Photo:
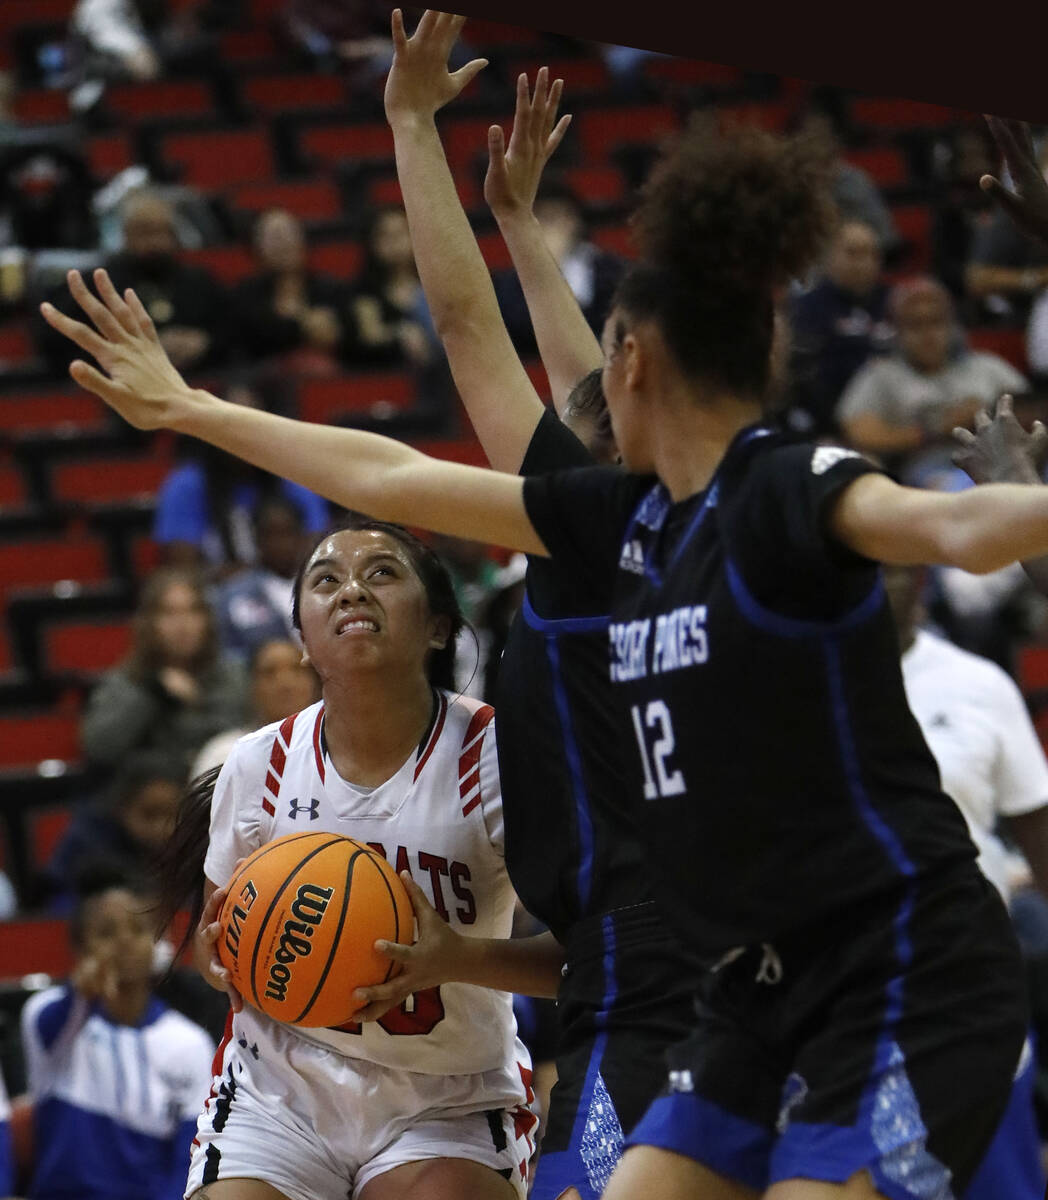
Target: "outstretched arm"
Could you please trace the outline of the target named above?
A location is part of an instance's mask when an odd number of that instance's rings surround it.
[[[486,63],[478,59],[449,74],[446,61],[465,18],[426,11],[412,37],[407,38],[399,8],[392,15],[394,61],[386,84],[385,108],[393,133],[398,172],[420,280],[458,390],[488,459],[497,470],[516,473],[545,408],[519,359],[503,323],[491,279],[455,187],[435,124],[435,112],[453,98]]]
[[[436,460],[388,437],[296,421],[228,402],[189,387],[168,359],[146,310],[130,288],[121,299],[103,269],[93,276],[102,300],[92,294],[77,271],[69,274],[70,291],[96,328],[74,321],[47,303],[40,309],[48,322],[98,361],[106,374],[78,359],[69,370],[75,382],[96,394],[137,428],[167,427],[203,440],[281,477],[288,478],[344,506],[381,518],[537,554],[547,553],[525,512],[521,478]]]
[[[568,396],[580,379],[603,364],[600,345],[547,245],[533,207],[543,169],[565,134],[570,116],[555,120],[562,90],[560,79],[548,86],[548,70],[544,67],[538,72],[534,93],[530,94],[526,74],[518,77],[516,111],[508,148],[500,125],[489,129],[489,165],[485,181],[485,195],[509,250],[522,287],[557,412],[563,415]]]
[[[1048,186],[1038,163],[1028,125],[1023,121],[986,116],[988,126],[1004,158],[1016,191],[1009,191],[999,179],[990,175],[981,176],[980,185],[1012,219],[1019,229],[1043,243],[1048,243]]]

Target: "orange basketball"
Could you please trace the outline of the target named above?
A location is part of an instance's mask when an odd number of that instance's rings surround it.
[[[335,1027],[350,1020],[359,1006],[353,997],[354,989],[387,981],[396,964],[373,949],[376,938],[402,943],[413,939],[413,911],[402,882],[383,857],[366,845],[336,834],[288,834],[263,846],[248,858],[231,880],[222,912],[218,954],[246,1002],[278,1021],[305,1027]]]

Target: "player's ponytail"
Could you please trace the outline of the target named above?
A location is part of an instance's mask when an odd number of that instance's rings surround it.
[[[831,191],[832,154],[828,144],[811,131],[782,137],[754,127],[719,128],[712,117],[696,114],[678,140],[657,165],[644,188],[632,225],[642,258],[621,279],[614,305],[622,318],[656,321],[684,374],[744,395],[762,396],[767,389],[775,293],[810,267],[837,218]],[[612,330],[618,340],[624,332],[623,327]]]

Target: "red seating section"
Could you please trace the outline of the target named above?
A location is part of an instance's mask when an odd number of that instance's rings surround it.
[[[402,373],[384,373],[371,375],[351,375],[305,381],[300,387],[298,399],[300,416],[305,420],[318,423],[331,423],[344,414],[358,412],[371,412],[377,405],[394,410],[408,410],[415,402],[415,387],[410,377]]]
[[[61,580],[73,580],[83,583],[101,582],[108,577],[108,566],[104,548],[101,542],[84,536],[61,538],[43,538],[31,540],[6,540],[0,544],[0,590],[15,588],[49,585]]]
[[[46,660],[52,670],[68,672],[101,672],[113,666],[128,653],[131,642],[131,624],[127,621],[102,623],[101,622],[66,622],[49,628],[45,635]]]
[[[236,185],[272,178],[276,169],[267,129],[250,129],[171,134],[162,141],[165,160],[182,169],[182,182],[207,190],[227,188]]]
[[[49,712],[31,716],[9,716],[0,714],[0,767],[35,767],[44,760],[77,761],[80,757],[79,730],[80,718],[78,713]]]

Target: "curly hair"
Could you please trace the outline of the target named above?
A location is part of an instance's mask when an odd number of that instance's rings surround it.
[[[622,277],[614,303],[635,318],[656,320],[685,373],[748,395],[762,396],[767,388],[775,292],[810,267],[837,220],[831,189],[832,151],[826,140],[807,130],[785,138],[748,125],[722,129],[707,115],[695,114],[674,146],[658,162],[644,187],[632,227],[642,258]]]

